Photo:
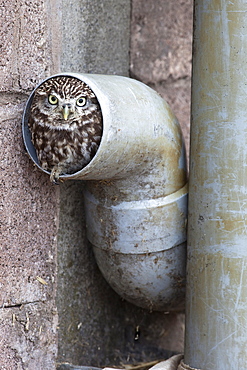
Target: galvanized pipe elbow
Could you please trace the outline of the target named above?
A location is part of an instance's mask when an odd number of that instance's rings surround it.
[[[139,306],[153,310],[171,311],[184,309],[186,251],[187,187],[186,160],[183,139],[179,125],[168,105],[156,92],[142,83],[132,79],[118,76],[65,73],[61,74],[75,77],[87,83],[94,92],[101,107],[103,119],[103,134],[97,153],[88,165],[74,174],[60,176],[64,180],[75,179],[88,181],[84,194],[87,226],[87,236],[92,245],[98,265],[105,278],[116,292],[125,299]],[[23,117],[23,131],[24,141],[29,154],[38,167],[40,167],[30,139],[27,123],[30,105],[33,97],[33,92],[29,98]]]

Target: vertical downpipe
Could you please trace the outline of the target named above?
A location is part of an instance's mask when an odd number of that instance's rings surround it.
[[[247,209],[247,2],[239,0],[195,0],[195,20],[192,93],[192,119],[188,233],[188,267],[186,309],[186,327],[185,362],[189,367],[206,370],[247,369]]]

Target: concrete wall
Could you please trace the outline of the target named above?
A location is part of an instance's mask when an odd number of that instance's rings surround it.
[[[156,1],[132,0],[132,8],[130,68],[131,76],[140,80],[152,87],[164,97],[170,105],[175,113],[182,127],[187,149],[189,148],[190,101],[191,69],[192,47],[192,24],[193,0],[178,0],[174,1],[154,0]]]
[[[122,301],[106,283],[97,268],[90,246],[86,240],[82,192],[84,183],[68,182],[58,187],[51,185],[47,176],[34,168],[23,147],[21,132],[21,114],[28,95],[35,85],[47,76],[62,71],[76,71],[128,75],[131,51],[131,73],[166,95],[174,107],[177,115],[188,125],[189,78],[190,62],[189,58],[191,2],[187,1],[173,7],[172,2],[158,0],[156,9],[152,0],[144,1],[132,0],[132,14],[130,0],[83,0],[79,2],[66,0],[13,1],[1,0],[1,8],[3,23],[1,27],[0,94],[1,123],[0,128],[0,178],[1,190],[0,209],[1,213],[0,256],[0,369],[54,369],[56,362],[70,362],[75,364],[101,366],[166,357],[171,353],[165,350],[178,351],[183,350],[183,314],[150,313]],[[136,327],[140,327],[140,338],[135,340]],[[166,74],[167,67],[178,72]],[[157,47],[154,55],[153,46],[157,41]],[[176,31],[182,36],[177,39]],[[130,28],[132,33],[130,49]],[[173,36],[174,44],[170,43]]]
[[[58,189],[50,186],[46,176],[39,172],[34,170],[33,166],[26,154],[22,143],[21,118],[23,107],[29,92],[40,80],[57,69],[53,59],[53,51],[50,44],[47,10],[45,1],[7,1],[1,0],[1,10],[0,98],[0,181],[1,187],[0,210],[0,316],[0,369],[54,369],[54,361],[57,351],[57,340],[56,336],[57,318],[55,299],[56,287],[56,242],[58,211]],[[37,277],[43,278],[46,284],[42,284]]]
[[[60,224],[58,238],[58,277],[59,281],[57,299],[59,314],[59,326],[58,337],[59,343],[58,362],[67,361],[78,364],[102,366],[106,363],[111,363],[117,355],[113,352],[113,347],[122,352],[124,320],[120,299],[107,285],[99,272],[94,260],[90,246],[85,238],[85,226],[83,200],[83,182],[71,181],[60,186]],[[63,0],[62,15],[63,23],[62,30],[64,47],[61,54],[61,70],[66,71],[120,74],[127,75],[129,66],[129,41],[130,1],[123,0],[91,1],[83,1],[74,4],[67,0]]]

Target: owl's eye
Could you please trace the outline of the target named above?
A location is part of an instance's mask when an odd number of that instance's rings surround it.
[[[80,107],[84,106],[85,105],[87,100],[86,99],[85,97],[79,97],[76,102],[76,105]]]
[[[54,95],[50,94],[48,97],[48,102],[53,105],[57,105],[58,101],[57,97]]]

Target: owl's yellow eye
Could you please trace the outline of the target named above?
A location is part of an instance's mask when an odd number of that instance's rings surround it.
[[[48,102],[53,105],[57,105],[58,101],[57,97],[54,95],[50,94],[48,97]]]
[[[76,102],[76,105],[80,107],[84,106],[85,105],[87,100],[86,99],[85,97],[79,97]]]

